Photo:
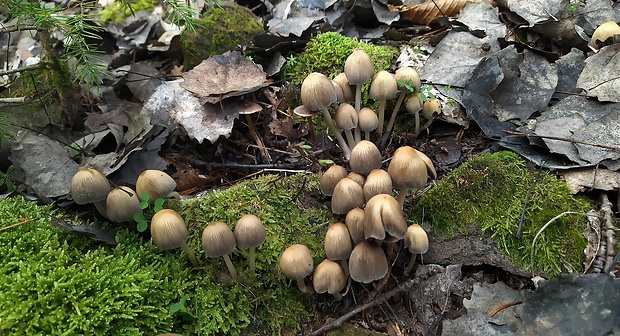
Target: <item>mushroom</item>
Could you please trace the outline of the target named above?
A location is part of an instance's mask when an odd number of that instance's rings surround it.
[[[352,149],[350,160],[350,164],[352,171],[362,174],[366,175],[372,171],[372,170],[381,168],[382,160],[381,154],[379,150],[375,144],[367,140],[362,140]]]
[[[430,159],[424,154],[408,146],[404,146],[397,149],[388,167],[388,172],[392,179],[392,183],[395,188],[399,189],[398,201],[402,208],[409,189],[423,189],[426,185],[429,174],[433,179],[437,176],[433,165]]]
[[[429,243],[428,236],[424,229],[418,224],[411,224],[407,229],[404,239],[404,243],[407,248],[412,255],[408,264],[404,271],[404,276],[408,275],[414,265],[417,254],[423,254],[428,251]]]
[[[331,80],[335,90],[337,98],[336,101],[338,103],[343,103],[345,102],[344,93],[342,88],[337,82],[332,79],[333,80]]]
[[[384,70],[380,70],[374,77],[371,83],[369,91],[369,97],[379,101],[378,114],[378,121],[379,119],[377,130],[380,137],[383,133],[384,119],[386,101],[396,96],[398,89],[397,83],[392,74]]]
[[[351,179],[357,183],[363,188],[366,178],[366,176],[355,172],[350,172],[346,177],[350,179]]]
[[[365,239],[364,232],[364,221],[365,213],[363,209],[359,208],[355,208],[350,210],[347,214],[345,218],[345,223],[347,227],[352,240],[354,244],[357,244]]]
[[[349,102],[354,101],[355,97],[355,93],[347,78],[345,73],[343,72],[335,76],[333,80],[334,81],[339,85],[343,92],[343,101],[341,102]]]
[[[385,133],[381,141],[381,146],[384,147],[387,143],[390,134],[394,126],[397,114],[406,95],[411,92],[412,88],[414,93],[418,92],[420,90],[421,84],[420,78],[418,72],[413,68],[408,66],[398,69],[395,73],[394,78],[398,85],[399,95],[386,129]]]
[[[425,119],[427,119],[426,123],[423,125],[415,135],[417,136],[420,132],[428,128],[431,124],[435,116],[439,114],[442,109],[440,100],[436,98],[429,98],[423,103],[422,110],[422,114]]]
[[[364,240],[355,246],[351,254],[349,262],[350,271],[350,275],[353,280],[363,283],[369,283],[382,278],[388,273],[388,265],[387,258],[381,247],[374,242]]]
[[[162,251],[180,248],[187,254],[190,261],[195,268],[200,265],[195,255],[192,250],[187,244],[188,233],[186,224],[182,217],[175,211],[170,209],[163,209],[155,213],[155,214],[151,220],[150,230],[153,242]]]
[[[616,42],[618,38],[614,37],[617,35],[620,35],[620,26],[616,22],[612,21],[607,21],[596,28],[592,36],[590,45],[596,49],[600,49],[604,46],[612,44]]]
[[[348,276],[348,265],[347,260],[350,256],[353,247],[348,229],[346,225],[342,223],[333,223],[328,229],[325,235],[324,246],[325,252],[328,259],[334,261],[340,261],[343,269],[346,276]]]
[[[309,249],[305,245],[299,244],[295,244],[285,249],[280,258],[280,271],[287,277],[296,281],[301,292],[310,294],[313,290],[307,287],[304,281],[304,278],[312,273],[314,266],[313,260]]]
[[[253,137],[259,150],[260,151],[263,163],[270,163],[272,160],[270,155],[261,138],[256,131],[252,120],[251,115],[255,113],[259,113],[264,109],[260,104],[244,99],[238,105],[238,113],[245,116],[248,127],[249,134]]]
[[[350,149],[342,136],[336,127],[327,108],[337,100],[336,92],[331,80],[324,75],[319,73],[313,72],[306,77],[302,83],[301,90],[301,99],[304,106],[311,111],[321,111],[332,132],[333,132],[346,159],[350,158]]]
[[[314,290],[318,293],[322,293],[327,292],[332,295],[337,300],[343,299],[340,292],[345,286],[347,277],[341,266],[337,263],[329,259],[325,259],[317,266],[313,274],[313,284]]]
[[[363,186],[363,191],[365,200],[368,201],[374,196],[378,194],[392,194],[392,181],[390,176],[385,170],[381,169],[375,169],[369,173]]]
[[[140,202],[135,191],[129,187],[125,186],[120,186],[113,189],[108,194],[106,201],[106,212],[110,221],[121,223],[119,222],[133,221],[134,214],[143,212],[140,206]]]
[[[371,109],[367,107],[363,107],[358,114],[358,125],[357,129],[361,131],[365,132],[365,139],[370,141],[371,137],[370,132],[375,130],[378,126],[378,117],[376,113]]]
[[[97,209],[103,216],[107,218],[106,209],[102,203],[106,198],[111,189],[112,189],[106,177],[102,173],[95,169],[89,168],[83,168],[76,173],[73,177],[70,184],[70,193],[73,200],[78,204],[84,204],[93,203]]]
[[[347,103],[343,103],[338,106],[335,115],[335,120],[336,126],[344,130],[345,136],[346,134],[348,144],[351,149],[356,145],[356,141],[351,130],[356,128],[358,125],[358,114],[355,110],[354,107]]]
[[[345,214],[353,208],[360,207],[364,204],[363,189],[358,183],[349,178],[342,178],[337,184],[332,195],[331,206],[332,212],[336,214]]]
[[[176,188],[176,182],[169,175],[162,171],[158,170],[144,170],[139,176],[136,183],[136,190],[138,198],[143,202],[143,194],[147,193],[149,202],[153,202],[159,198],[163,198],[172,197],[180,199],[179,194],[173,190]]]
[[[414,114],[415,120],[415,124],[414,133],[416,138],[420,131],[420,120],[419,111],[422,110],[424,103],[419,93],[414,93],[409,96],[406,102],[406,109],[409,114]]]
[[[364,227],[364,233],[366,239],[374,238],[378,240],[382,240],[386,239],[386,231],[392,237],[398,240],[403,238],[407,229],[407,225],[401,208],[397,200],[389,194],[379,194],[372,197],[367,203],[365,208]]]
[[[227,267],[233,280],[236,280],[238,277],[237,273],[228,255],[234,251],[236,244],[235,236],[230,228],[225,222],[215,221],[207,225],[202,234],[202,246],[207,256],[212,258],[223,257]]]
[[[266,236],[265,227],[257,216],[249,214],[240,217],[234,229],[234,234],[237,246],[244,249],[249,247],[249,264],[250,272],[255,273],[255,248],[264,243]]]
[[[307,123],[309,128],[308,132],[310,133],[311,137],[312,144],[316,147],[317,146],[316,135],[315,131],[314,130],[313,122],[312,118],[320,113],[317,111],[312,111],[308,109],[304,106],[300,105],[293,110],[294,114],[301,117],[305,118],[306,122]]]
[[[338,165],[334,165],[327,169],[327,171],[321,176],[320,185],[320,189],[323,194],[327,196],[332,196],[334,189],[336,185],[339,181],[347,176],[347,172],[345,168]]]
[[[362,85],[371,79],[374,74],[374,65],[368,54],[361,49],[355,49],[347,58],[345,62],[344,71],[350,85],[354,85],[356,89],[355,94],[355,110],[359,113],[361,106],[361,91]]]

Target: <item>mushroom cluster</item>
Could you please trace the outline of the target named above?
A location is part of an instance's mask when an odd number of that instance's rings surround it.
[[[366,140],[371,140],[371,132],[376,130],[378,136],[377,143],[381,142],[382,148],[386,145],[395,122],[397,114],[406,98],[408,111],[414,114],[416,119],[416,136],[424,127],[420,126],[419,112],[423,108],[419,93],[421,82],[417,71],[411,67],[403,67],[394,74],[381,70],[375,73],[374,65],[368,54],[360,49],[355,49],[345,61],[344,71],[336,76],[331,80],[326,76],[320,73],[314,72],[308,75],[304,80],[301,87],[301,99],[303,105],[295,109],[294,113],[301,117],[309,118],[321,112],[335,138],[346,159],[350,158],[352,149],[361,141],[363,131]],[[361,108],[362,86],[370,81],[368,97],[378,102],[378,112],[367,107]],[[398,97],[384,133],[385,110],[388,100]],[[431,117],[427,122],[425,127],[430,126]],[[333,105],[333,119],[330,109]],[[414,104],[419,100],[417,109]]]

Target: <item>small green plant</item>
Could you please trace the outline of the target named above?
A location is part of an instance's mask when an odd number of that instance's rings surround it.
[[[402,86],[412,93],[415,93],[415,87],[412,80],[407,81],[407,82],[400,80],[397,81],[398,85]]]
[[[7,190],[10,192],[14,191],[16,186],[17,181],[12,178],[12,174],[14,169],[13,165],[9,166],[9,167],[6,172],[4,172],[0,171],[0,187],[5,186],[6,186]]]
[[[572,0],[568,8],[569,13],[570,12],[574,12],[578,9],[580,5],[580,1],[578,0]]]
[[[180,301],[176,303],[171,306],[170,312],[174,314],[177,313],[181,315],[184,320],[191,320],[200,319],[201,315],[200,310],[196,310],[195,312],[191,310],[186,306],[186,301],[190,298],[187,294],[181,297]]]
[[[134,221],[137,222],[137,230],[140,232],[144,232],[148,227],[148,222],[143,213],[144,212],[139,212],[134,214]],[[142,200],[140,203],[140,208],[143,210],[150,210],[150,201],[149,203],[150,196],[146,193],[142,193]],[[164,199],[158,197],[153,203],[153,207],[152,211],[148,211],[153,214],[163,209]]]
[[[420,96],[423,102],[424,102],[430,98],[436,98],[436,97],[432,92],[432,87],[430,86],[424,86],[420,88]]]

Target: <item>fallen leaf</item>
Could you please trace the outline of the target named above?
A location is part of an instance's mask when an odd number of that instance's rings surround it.
[[[567,184],[573,194],[580,192],[584,192],[590,189],[594,189],[608,191],[620,189],[620,172],[618,172],[599,167],[589,167],[587,168],[580,168],[563,171],[560,174]]]
[[[591,56],[586,59],[584,68],[577,82],[577,87],[583,88],[589,95],[593,95],[597,97],[599,101],[603,101],[620,102],[620,77],[617,75],[620,74],[620,44],[614,44],[602,48],[598,53]]]
[[[108,232],[104,231],[97,227],[88,225],[72,225],[61,219],[54,218],[50,220],[50,224],[55,227],[63,230],[76,232],[84,235],[94,240],[104,242],[110,245],[116,246],[117,244],[116,240],[114,235]]]
[[[271,133],[275,135],[284,137],[289,140],[293,141],[298,139],[307,134],[307,130],[304,130],[300,127],[295,127],[296,124],[292,118],[286,118],[282,120],[280,119],[275,119],[270,122],[268,126]]]
[[[401,12],[408,18],[412,22],[429,25],[433,19],[442,16],[452,17],[458,14],[461,9],[469,2],[473,2],[477,3],[482,1],[480,0],[427,0],[426,2],[412,6],[406,5],[395,6],[388,4],[388,8],[392,11]]]

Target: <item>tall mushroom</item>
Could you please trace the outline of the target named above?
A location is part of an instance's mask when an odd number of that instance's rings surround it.
[[[238,275],[228,255],[234,251],[236,244],[235,236],[230,228],[225,222],[215,221],[207,225],[202,234],[202,246],[207,256],[212,258],[223,257],[230,274],[233,280],[238,280]]]
[[[369,283],[382,278],[388,273],[388,264],[386,255],[380,246],[374,242],[366,241],[362,241],[354,247],[350,257],[349,263],[350,275],[353,280],[363,283]]]
[[[344,130],[347,140],[349,147],[352,148],[356,145],[356,141],[353,135],[352,130],[357,128],[358,124],[358,114],[355,110],[354,107],[347,103],[341,103],[336,110],[335,119],[336,126]]]
[[[419,92],[421,85],[419,74],[414,68],[408,66],[398,69],[395,73],[394,78],[398,84],[399,95],[386,129],[385,133],[381,140],[381,146],[385,148],[391,132],[395,123],[396,117],[406,95],[413,90],[413,93]]]
[[[433,165],[430,159],[424,154],[409,146],[404,146],[397,149],[388,167],[388,172],[392,180],[393,186],[399,190],[398,198],[398,202],[402,208],[409,189],[423,189],[426,185],[429,175],[433,178],[437,176]]]
[[[404,240],[404,244],[412,255],[409,262],[404,271],[404,276],[408,275],[412,268],[416,258],[417,254],[423,254],[428,251],[429,243],[428,236],[424,229],[418,224],[411,224],[407,229]]]
[[[340,261],[341,264],[346,276],[348,276],[348,265],[347,260],[350,256],[353,247],[348,229],[346,225],[342,223],[333,223],[328,229],[325,235],[324,246],[325,252],[328,259],[334,261]]]
[[[325,259],[317,266],[313,274],[313,282],[314,290],[318,293],[322,293],[327,292],[333,296],[337,300],[343,299],[340,292],[345,286],[347,277],[340,264],[328,259]]]
[[[249,214],[240,217],[235,227],[234,234],[238,248],[249,248],[249,267],[251,273],[255,273],[255,248],[264,243],[266,236],[265,227],[257,216]]]
[[[362,85],[369,81],[374,74],[374,65],[368,54],[361,49],[355,49],[347,58],[345,62],[344,71],[350,85],[354,85],[356,89],[355,94],[355,110],[359,113],[361,106],[361,91]]]
[[[376,130],[378,126],[378,117],[376,113],[371,109],[367,107],[363,107],[358,114],[358,130],[365,132],[365,140],[371,141],[371,137],[370,132]]]
[[[106,210],[108,217],[111,221],[120,223],[122,222],[133,221],[134,214],[143,212],[140,206],[140,201],[135,191],[129,187],[125,186],[119,186],[110,191],[106,200]]]
[[[151,221],[150,230],[153,242],[160,250],[169,250],[181,247],[183,251],[187,254],[193,266],[196,267],[200,265],[195,255],[192,250],[187,244],[188,233],[186,224],[182,217],[175,211],[170,209],[163,209],[155,213]]]
[[[161,198],[173,197],[178,199],[180,198],[178,193],[173,190],[176,188],[176,182],[169,175],[162,171],[158,170],[144,170],[139,176],[136,183],[136,191],[140,200],[142,200],[143,194],[146,193],[149,198],[149,202],[153,203],[156,199]]]
[[[304,106],[311,111],[321,111],[332,132],[333,132],[346,159],[350,158],[350,149],[342,136],[336,127],[327,108],[331,105],[336,102],[337,98],[336,92],[332,81],[324,75],[319,73],[313,72],[306,77],[302,83],[301,90],[301,99]]]
[[[379,101],[378,114],[378,121],[379,119],[377,130],[380,137],[383,133],[384,119],[386,101],[393,98],[397,94],[398,90],[397,83],[392,74],[384,70],[381,70],[376,74],[372,80],[369,91],[369,97],[375,100]]]
[[[305,245],[299,244],[288,246],[282,254],[280,260],[280,269],[283,274],[290,279],[295,280],[301,292],[310,294],[313,290],[309,290],[304,281],[304,278],[310,274],[314,268],[313,260],[309,249]]]
[[[70,193],[73,200],[78,204],[84,204],[93,203],[97,209],[103,216],[107,218],[106,208],[104,206],[102,202],[106,199],[109,192],[112,189],[106,177],[102,173],[95,169],[89,168],[83,168],[76,173],[71,180],[70,189]]]
[[[259,113],[264,109],[260,104],[244,99],[238,105],[238,113],[241,115],[245,115],[249,133],[255,140],[264,163],[271,163],[271,157],[262,139],[258,134],[255,129],[252,119],[251,115],[255,113]]]

